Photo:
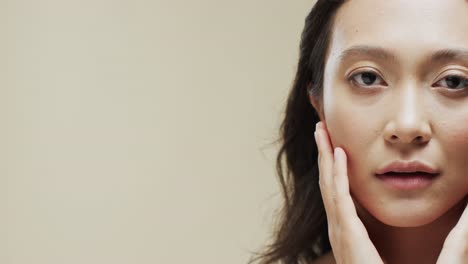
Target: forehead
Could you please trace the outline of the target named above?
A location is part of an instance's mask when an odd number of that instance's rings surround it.
[[[468,0],[414,0],[410,1],[404,0],[348,0],[338,9],[334,21],[329,49],[327,57],[338,59],[342,52],[351,46],[377,46],[391,51],[401,63],[406,64],[414,63],[430,55],[433,51],[450,48],[463,49],[468,49]]]

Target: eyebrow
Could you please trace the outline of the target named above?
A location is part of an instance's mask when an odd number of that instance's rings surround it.
[[[358,56],[368,56],[393,63],[398,62],[398,58],[391,52],[381,47],[375,46],[361,45],[357,45],[349,48],[342,52],[338,58],[338,60],[340,63],[346,60],[351,57]],[[452,60],[464,60],[468,61],[468,50],[462,49],[442,49],[436,51],[430,55],[426,62],[444,62]]]

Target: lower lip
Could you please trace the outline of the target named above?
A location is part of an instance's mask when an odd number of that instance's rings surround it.
[[[380,175],[375,175],[380,179],[388,186],[391,188],[399,190],[412,190],[425,188],[431,185],[438,174],[431,175],[425,174],[410,174],[406,175],[386,174]]]

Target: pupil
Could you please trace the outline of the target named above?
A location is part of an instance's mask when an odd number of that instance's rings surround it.
[[[454,76],[449,76],[451,77],[447,77],[447,83],[449,87],[454,88],[458,86],[459,85],[461,81],[458,77]]]
[[[372,84],[375,81],[376,77],[373,73],[367,72],[363,73],[362,74],[362,78],[365,84],[368,85]]]

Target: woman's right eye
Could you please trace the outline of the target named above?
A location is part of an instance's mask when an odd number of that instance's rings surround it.
[[[350,78],[350,79],[353,83],[357,83],[360,86],[368,87],[369,86],[384,85],[385,83],[378,75],[372,72],[368,71],[364,71],[352,75]],[[380,79],[383,84],[374,84],[375,81]]]

